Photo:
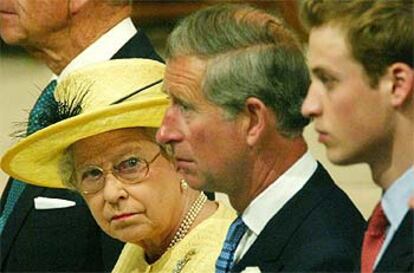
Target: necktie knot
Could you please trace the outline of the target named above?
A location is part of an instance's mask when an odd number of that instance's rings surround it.
[[[373,272],[374,268],[375,261],[380,251],[385,238],[386,233],[386,229],[389,223],[383,210],[380,202],[375,208],[369,222],[368,227],[365,233],[362,250],[361,261],[361,273],[369,273]]]
[[[230,270],[233,265],[234,254],[237,247],[240,241],[247,229],[247,227],[240,216],[235,219],[235,220],[230,226],[219,257],[216,262],[216,273],[223,273],[230,272]]]
[[[227,241],[233,244],[236,244],[236,246],[245,232],[247,228],[241,217],[238,217],[232,224],[229,229]]]
[[[376,236],[380,236],[384,234],[387,226],[390,225],[388,221],[381,205],[381,203],[379,203],[375,208],[372,215],[368,226],[367,231],[370,235]]]

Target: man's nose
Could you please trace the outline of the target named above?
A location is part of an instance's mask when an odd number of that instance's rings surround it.
[[[174,109],[171,107],[169,107],[166,112],[161,125],[157,132],[156,137],[157,141],[161,144],[171,144],[182,141],[183,137],[183,135],[180,127],[180,118],[178,113],[174,112]]]
[[[317,89],[314,83],[312,83],[309,88],[307,95],[301,107],[301,111],[302,115],[306,117],[311,118],[318,116],[321,114],[322,110],[320,99]]]

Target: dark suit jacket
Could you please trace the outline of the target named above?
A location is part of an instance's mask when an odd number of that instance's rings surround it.
[[[414,248],[414,234],[413,219],[414,215],[413,211],[409,211],[405,216],[402,222],[380,260],[376,267],[374,272],[414,272],[414,256],[413,252]]]
[[[79,194],[66,190],[45,188],[27,185],[7,222],[1,235],[0,272],[98,272],[111,271],[124,244],[113,239],[102,232],[91,215],[87,206]],[[113,58],[148,58],[162,61],[153,48],[148,39],[141,30],[123,46],[120,51],[115,54]],[[69,208],[45,210],[35,210],[33,199],[38,196],[66,199],[75,201],[77,205]],[[7,194],[11,185],[10,179],[1,199],[1,210],[3,210]]]
[[[362,239],[365,226],[365,221],[357,209],[344,192],[335,185],[332,179],[323,167],[319,164],[316,171],[305,186],[269,221],[254,243],[242,258],[233,268],[232,272],[239,272],[248,266],[258,266],[262,272],[350,272],[358,267]]]

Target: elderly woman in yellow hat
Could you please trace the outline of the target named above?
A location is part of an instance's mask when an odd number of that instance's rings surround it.
[[[111,236],[127,243],[124,248],[113,272],[214,272],[215,261],[219,254],[228,227],[235,216],[234,212],[220,203],[207,200],[204,193],[191,189],[176,171],[168,150],[155,142],[155,134],[169,101],[161,90],[164,65],[152,60],[131,59],[127,60],[114,60],[87,67],[71,74],[58,85],[54,96],[59,106],[54,116],[60,121],[27,137],[9,150],[3,157],[1,163],[2,169],[11,176],[35,185],[72,188],[83,196],[99,226]]]

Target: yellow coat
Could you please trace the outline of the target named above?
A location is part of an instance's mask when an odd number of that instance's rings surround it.
[[[236,216],[235,211],[220,203],[216,212],[197,226],[177,244],[162,255],[157,261],[150,265],[145,261],[144,252],[142,248],[134,244],[128,243],[124,246],[123,250],[112,272],[115,273],[192,273],[214,273],[216,260],[220,253],[228,228]]]

